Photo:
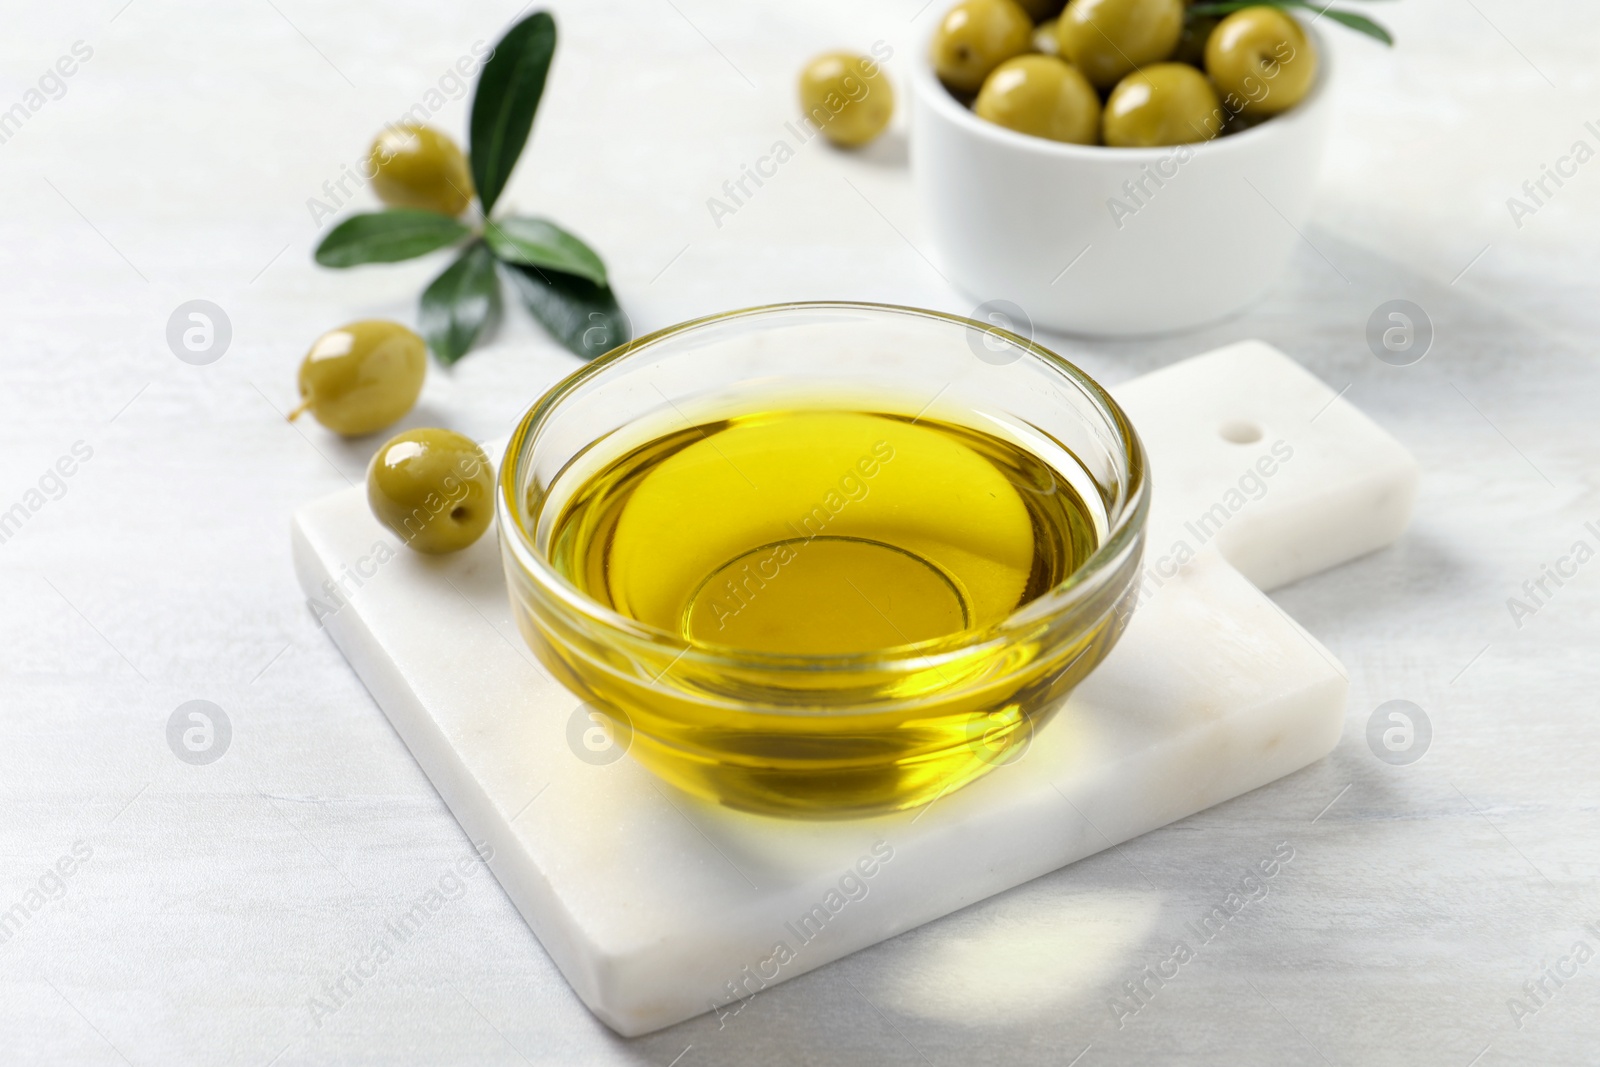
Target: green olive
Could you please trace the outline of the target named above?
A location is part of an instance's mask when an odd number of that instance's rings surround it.
[[[1026,12],[1013,0],[961,0],[946,13],[934,35],[930,58],[936,73],[948,88],[959,93],[977,93],[990,72],[1006,60],[1030,51],[1033,25]]]
[[[1186,20],[1178,42],[1170,59],[1175,62],[1182,62],[1203,69],[1206,43],[1212,31],[1221,20],[1216,16],[1198,16]]]
[[[425,209],[456,217],[467,208],[473,194],[473,185],[466,159],[459,147],[446,135],[430,127],[410,124],[388,126],[375,140],[370,148],[368,163],[373,191],[381,201],[392,206]]]
[[[493,515],[494,477],[486,454],[472,439],[447,429],[425,428],[406,431],[389,440],[374,456],[366,476],[369,506],[378,519],[416,551],[432,554],[450,553],[471,545],[483,534]]]
[[[420,392],[426,369],[426,346],[421,337],[400,324],[382,320],[363,320],[334,329],[319,337],[301,363],[298,388],[303,402],[288,416],[292,420],[308,409],[321,424],[344,436],[358,436],[386,428],[411,410]]]
[[[889,81],[875,61],[867,57],[847,52],[833,52],[816,57],[805,66],[798,81],[801,108],[829,141],[842,147],[855,147],[866,144],[881,134],[888,125],[893,114],[894,94]]]
[[[1180,63],[1159,63],[1128,75],[1115,88],[1106,102],[1102,121],[1105,144],[1117,147],[1147,147],[1173,145],[1209,140],[1217,135],[1224,118],[1218,98],[1206,76],[1192,66]]]
[[[1036,25],[1033,31],[1031,40],[1034,51],[1046,55],[1055,56],[1059,55],[1059,49],[1057,37],[1057,21],[1054,17]]]
[[[1071,0],[1057,22],[1059,54],[1079,68],[1096,88],[1108,89],[1133,70],[1168,59],[1179,41],[1184,19],[1184,0]]]
[[[1098,95],[1080,71],[1056,57],[1041,55],[1025,55],[1006,61],[990,74],[976,100],[974,110],[979,117],[1016,131],[1061,142],[1093,145],[1098,141],[1101,107]]]
[[[1224,19],[1210,34],[1205,47],[1205,67],[1218,91],[1228,100],[1229,110],[1263,116],[1281,113],[1301,101],[1309,91],[1317,73],[1318,57],[1297,20],[1277,8],[1261,6],[1238,10]]]

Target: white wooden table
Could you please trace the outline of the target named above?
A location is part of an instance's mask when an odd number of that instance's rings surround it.
[[[1577,965],[1576,942],[1600,954],[1599,562],[1586,562],[1535,602],[1522,590],[1582,540],[1600,550],[1597,330],[1600,326],[1600,163],[1587,162],[1517,227],[1505,203],[1600,125],[1593,5],[1411,0],[1381,9],[1402,42],[1393,54],[1337,33],[1340,109],[1314,220],[1279,289],[1242,317],[1192,336],[1120,344],[1043,339],[1110,383],[1237,338],[1260,336],[1290,353],[1394,432],[1424,464],[1418,519],[1401,545],[1275,594],[1353,673],[1346,736],[1332,757],[1295,776],[780,986],[723,1020],[708,1015],[630,1042],[615,1037],[578,1003],[307,608],[289,569],[286,517],[295,506],[360,476],[373,445],[283,423],[299,355],[322,329],[359,316],[412,317],[415,294],[440,262],[332,274],[309,263],[319,230],[308,209],[384,121],[416,104],[475,40],[491,40],[519,5],[97,2],[11,7],[0,40],[0,110],[40,101],[0,144],[0,516],[21,505],[0,546],[0,1059],[91,1063],[815,1063],[1592,1064],[1600,1038],[1600,958]],[[971,311],[929,263],[897,136],[851,158],[812,142],[719,226],[705,203],[786,132],[795,68],[815,50],[887,40],[906,64],[919,0],[798,5],[639,0],[556,5],[562,40],[550,91],[507,205],[560,218],[602,250],[639,331],[730,306],[841,296]],[[494,345],[430,380],[412,424],[439,423],[488,439],[573,363],[513,308]],[[1394,297],[1420,303],[1438,330],[1431,353],[1409,368],[1379,363],[1363,340],[1369,314]],[[196,298],[222,306],[233,327],[228,351],[205,367],[179,362],[164,338],[173,309]],[[1380,761],[1365,738],[1374,709],[1396,698],[1420,705],[1433,727],[1429,751],[1409,766]],[[182,761],[168,744],[168,719],[191,699],[222,707],[232,735],[214,763]],[[1263,859],[1294,856],[1208,943],[1190,932]],[[433,892],[438,906],[403,940],[388,925]],[[1182,939],[1194,956],[1160,985],[1149,978]],[[26,95],[81,40],[72,75]],[[466,102],[455,100],[433,121],[459,134]],[[1538,610],[1513,620],[1511,596]]]

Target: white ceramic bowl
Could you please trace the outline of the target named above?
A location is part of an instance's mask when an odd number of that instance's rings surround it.
[[[1282,271],[1310,209],[1326,135],[1331,61],[1321,36],[1307,28],[1320,59],[1318,79],[1300,105],[1253,128],[1198,145],[1143,150],[1071,145],[1023,135],[980,119],[944,89],[928,63],[927,40],[914,60],[911,164],[927,227],[947,277],[979,301],[1010,301],[1036,324],[1071,333],[1126,336],[1182,330],[1225,317],[1257,298]]]

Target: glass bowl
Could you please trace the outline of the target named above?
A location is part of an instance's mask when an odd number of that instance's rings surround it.
[[[499,472],[498,525],[513,612],[526,642],[559,680],[609,721],[613,737],[649,770],[691,794],[746,811],[813,818],[857,817],[923,805],[1020,756],[1062,699],[1113,647],[1135,602],[1150,492],[1144,450],[1122,409],[1086,373],[1030,340],[972,320],[914,308],[858,303],[795,303],[729,312],[673,326],[625,344],[557,384],[526,413],[510,440]],[[670,432],[753,411],[772,410],[775,403],[792,408],[849,408],[978,429],[1041,460],[1047,476],[1016,487],[1020,493],[1074,492],[1090,515],[1095,545],[1082,566],[996,623],[861,654],[775,654],[708,643],[625,616],[582,593],[552,562],[552,534],[576,490],[612,461]]]

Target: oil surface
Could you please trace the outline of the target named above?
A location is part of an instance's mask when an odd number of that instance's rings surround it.
[[[997,622],[1074,572],[1096,548],[1095,524],[1081,499],[1037,457],[996,436],[956,425],[868,411],[775,410],[691,426],[650,441],[599,470],[571,496],[551,531],[551,562],[584,594],[624,615],[695,642],[782,655],[855,654],[924,642]]]

